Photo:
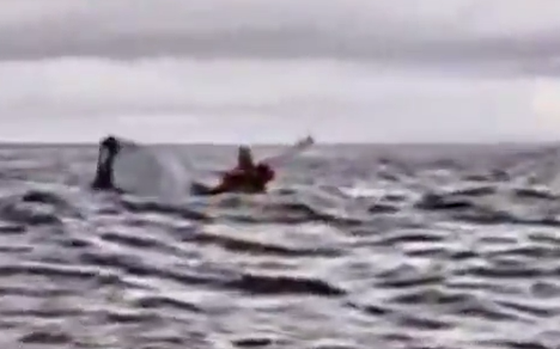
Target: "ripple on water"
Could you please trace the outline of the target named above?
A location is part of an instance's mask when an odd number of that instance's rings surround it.
[[[82,178],[90,169],[96,150],[74,150],[47,151],[43,149],[11,150],[0,170],[3,181],[0,202],[0,325],[4,347],[51,347],[218,348],[310,348],[314,349],[419,348],[556,348],[560,337],[555,328],[560,312],[554,301],[560,296],[559,238],[556,229],[556,196],[551,190],[519,187],[495,181],[510,178],[518,182],[531,174],[514,175],[510,168],[504,168],[505,177],[493,174],[496,161],[487,169],[473,162],[474,154],[445,162],[395,161],[385,153],[384,169],[380,169],[375,151],[342,150],[337,147],[286,167],[279,186],[294,185],[257,197],[233,195],[216,198],[196,198],[174,206],[131,196],[104,195],[80,188],[67,177]],[[356,182],[367,189],[368,196],[343,191],[342,184],[356,188]],[[47,178],[74,183],[73,191],[61,185],[37,184]],[[75,163],[76,173],[63,173],[71,167],[57,165],[61,157]],[[219,151],[208,150],[200,158],[220,158]],[[297,189],[300,184],[321,182],[321,186]],[[22,156],[27,157],[25,169],[21,166]],[[438,172],[434,164],[447,168]],[[419,150],[407,149],[407,156]]]

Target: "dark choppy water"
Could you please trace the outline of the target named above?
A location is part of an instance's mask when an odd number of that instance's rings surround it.
[[[0,323],[2,348],[42,348],[50,344],[58,348],[524,348],[558,348],[560,344],[560,265],[559,202],[554,193],[556,150],[473,147],[318,147],[285,169],[271,194],[258,197],[228,196],[208,200],[192,199],[179,206],[162,205],[137,198],[92,193],[82,187],[92,176],[96,151],[95,147],[29,147],[0,149]],[[215,169],[231,165],[235,148],[192,147],[181,150],[193,154],[197,163]]]

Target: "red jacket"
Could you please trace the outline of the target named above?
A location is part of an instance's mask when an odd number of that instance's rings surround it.
[[[228,172],[223,176],[222,181],[219,185],[211,190],[211,194],[216,194],[228,192],[258,193],[262,193],[266,191],[266,185],[275,178],[275,172],[269,165],[261,163],[250,169],[242,169],[236,168]]]

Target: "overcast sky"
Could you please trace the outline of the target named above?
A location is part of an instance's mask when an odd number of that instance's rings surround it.
[[[95,141],[108,132],[147,142],[287,142],[309,131],[323,141],[352,142],[540,141],[556,139],[560,130],[560,0],[70,0],[0,0],[0,141]]]

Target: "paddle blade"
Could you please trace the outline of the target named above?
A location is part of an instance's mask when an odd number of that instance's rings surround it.
[[[293,145],[282,151],[280,154],[262,159],[261,162],[266,163],[272,166],[279,166],[291,160],[316,143],[312,136],[308,135],[308,136],[300,140]]]

